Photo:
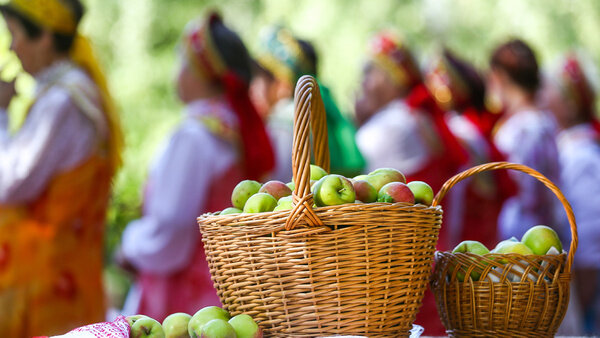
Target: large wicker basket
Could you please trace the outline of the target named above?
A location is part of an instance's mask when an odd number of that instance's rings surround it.
[[[434,199],[433,205],[437,205],[452,186],[464,179],[484,171],[502,169],[510,169],[520,171],[530,175],[539,180],[555,194],[563,205],[568,217],[572,238],[568,254],[547,255],[489,254],[481,256],[469,253],[435,252],[435,267],[431,283],[440,316],[449,336],[488,337],[552,337],[556,332],[567,310],[569,294],[570,273],[578,241],[575,219],[570,205],[558,188],[539,172],[522,165],[503,162],[497,162],[477,166],[455,176],[448,180]]]
[[[397,337],[408,336],[428,282],[442,216],[442,208],[402,203],[384,203],[352,204],[314,208],[309,185],[309,167],[311,156],[309,130],[312,126],[315,162],[328,170],[329,162],[325,116],[318,86],[313,77],[305,76],[298,81],[295,96],[295,119],[292,161],[295,186],[293,210],[252,214],[217,215],[205,214],[198,218],[207,258],[214,283],[224,308],[233,314],[246,313],[255,318],[268,336],[289,337],[293,336],[364,335],[371,337]]]

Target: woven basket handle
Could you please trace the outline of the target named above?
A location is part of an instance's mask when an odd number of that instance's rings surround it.
[[[317,217],[313,209],[313,199],[310,187],[311,138],[309,128],[312,128],[314,156],[317,164],[329,173],[330,165],[327,132],[327,126],[324,106],[322,101],[319,87],[315,79],[311,76],[305,75],[298,80],[295,91],[294,102],[295,109],[294,118],[294,130],[292,158],[293,179],[295,183],[295,189],[293,193],[293,209],[286,221],[286,230],[291,230],[304,219],[310,227],[323,225],[322,221]]]
[[[553,192],[562,204],[566,212],[570,226],[572,238],[567,260],[566,271],[570,272],[574,257],[578,244],[578,239],[577,228],[574,215],[571,206],[558,187],[539,172],[524,165],[505,162],[494,162],[480,165],[479,165],[464,171],[448,179],[437,194],[432,202],[432,206],[436,206],[440,204],[442,199],[453,186],[459,182],[469,177],[482,172],[503,169],[511,169],[525,173],[535,178],[542,183]]]

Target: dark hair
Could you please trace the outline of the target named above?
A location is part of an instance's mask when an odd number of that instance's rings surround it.
[[[318,59],[315,48],[314,48],[313,44],[306,40],[301,39],[297,39],[299,45],[308,63],[307,68],[311,75],[317,76]]]
[[[0,9],[3,15],[16,19],[23,27],[29,39],[36,39],[41,36],[43,30],[41,26],[35,23],[13,8],[8,5],[2,5]],[[54,47],[57,52],[68,52],[72,45],[76,34],[68,34],[53,32],[53,41]],[[75,19],[76,25],[78,25],[84,13],[84,9],[80,0],[62,0],[71,10]]]
[[[490,60],[490,66],[493,68],[499,68],[506,72],[511,80],[516,84],[531,94],[534,94],[540,86],[540,77],[538,65],[534,51],[523,41],[519,39],[514,39],[498,47],[493,53]]]
[[[466,61],[461,59],[449,50],[445,49],[443,53],[443,56],[461,79],[469,91],[470,96],[470,100],[474,107],[482,111],[485,107],[485,84],[481,76],[474,66],[473,66]]]
[[[247,84],[249,84],[252,77],[252,73],[251,60],[248,52],[244,44],[238,35],[227,27],[224,24],[217,15],[212,15],[209,23],[211,28],[212,38],[217,49],[228,69],[233,71]]]

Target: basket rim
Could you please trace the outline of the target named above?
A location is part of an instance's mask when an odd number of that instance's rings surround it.
[[[220,233],[248,233],[254,236],[276,233],[289,234],[302,234],[309,235],[333,230],[330,226],[335,224],[329,224],[325,221],[323,225],[312,226],[308,222],[301,224],[295,229],[286,230],[285,225],[287,219],[294,209],[257,213],[241,213],[225,215],[219,215],[215,213],[206,213],[196,218],[201,232]],[[352,215],[368,213],[399,213],[428,214],[440,218],[440,224],[432,223],[435,227],[441,228],[441,219],[443,211],[441,206],[428,206],[421,204],[413,204],[402,202],[395,203],[375,202],[376,203],[354,204],[350,203],[332,206],[314,208],[314,212],[321,218],[325,220],[329,217],[342,215],[352,217]]]

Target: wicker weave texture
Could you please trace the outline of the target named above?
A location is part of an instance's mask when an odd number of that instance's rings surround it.
[[[567,310],[569,298],[570,271],[577,246],[577,231],[574,217],[571,207],[558,188],[538,172],[525,166],[503,162],[497,162],[474,167],[448,180],[434,200],[434,205],[439,203],[445,194],[453,185],[466,178],[484,171],[502,169],[513,169],[529,174],[543,183],[554,192],[563,205],[570,223],[572,239],[568,254],[562,253],[555,255],[488,254],[481,256],[469,253],[436,252],[435,259],[436,263],[431,283],[440,316],[450,336],[497,337],[550,337],[555,334]]]
[[[309,167],[311,155],[309,129],[312,128],[315,142],[314,156],[317,163],[326,168],[328,159],[324,116],[316,82],[310,77],[302,77],[296,90],[295,136],[292,160],[297,188],[294,194],[294,210],[251,214],[218,215],[206,214],[198,218],[212,277],[223,305],[232,314],[247,313],[257,320],[267,336],[284,337],[314,337],[330,335],[363,335],[371,337],[397,337],[408,336],[430,276],[431,265],[442,217],[442,208],[400,203],[347,204],[314,209],[309,186]]]

